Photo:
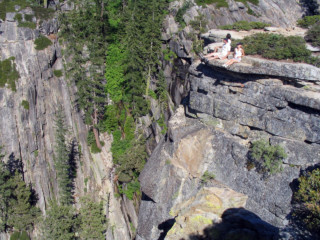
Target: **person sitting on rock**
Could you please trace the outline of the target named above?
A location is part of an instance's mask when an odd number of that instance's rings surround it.
[[[231,47],[231,35],[229,32],[226,36],[226,39],[228,39],[228,43]],[[222,48],[223,46],[224,45],[220,46],[217,46],[215,47],[213,52],[215,53],[218,52],[219,48]]]
[[[234,51],[234,58],[229,60],[224,64],[223,63],[223,67],[228,67],[233,64],[236,63],[240,63],[241,61],[242,56],[245,56],[245,53],[242,47],[242,43],[238,43],[237,46]]]
[[[219,59],[222,60],[227,58],[230,53],[231,49],[231,45],[228,43],[228,39],[226,38],[222,41],[224,41],[224,43],[222,47],[221,52],[217,53],[211,53],[207,55],[203,56],[200,55],[202,61],[208,64],[209,60],[215,59]]]

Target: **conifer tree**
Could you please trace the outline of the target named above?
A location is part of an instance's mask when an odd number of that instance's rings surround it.
[[[104,74],[105,70],[107,35],[107,19],[105,7],[107,0],[91,0],[79,2],[80,6],[69,14],[62,14],[61,19],[62,24],[61,31],[61,36],[66,40],[68,47],[65,54],[72,57],[67,66],[69,78],[73,80],[77,87],[77,103],[80,109],[82,109],[85,115],[85,121],[93,130],[96,142],[98,148],[101,149],[98,130],[100,126],[100,122],[104,115],[106,101],[104,88],[105,82]]]
[[[25,230],[30,230],[40,213],[40,210],[34,206],[33,196],[30,187],[29,188],[23,180],[22,172],[21,174],[17,169],[12,175],[9,170],[7,165],[2,161],[3,156],[1,153],[0,156],[0,232],[5,232],[9,229],[13,228],[20,231]],[[1,152],[1,148],[0,146],[0,154]]]
[[[75,240],[75,232],[74,230],[76,225],[75,214],[73,207],[69,205],[59,205],[55,202],[52,202],[49,207],[43,220],[42,225],[43,239],[50,240]]]
[[[80,224],[79,225],[79,237],[84,240],[101,240],[105,239],[105,237],[104,233],[106,229],[106,218],[103,212],[103,207],[102,202],[98,203],[97,203],[92,200],[87,196],[82,198],[81,199],[81,207],[79,211],[79,216],[78,214]]]
[[[72,186],[71,169],[69,162],[69,152],[68,147],[66,141],[66,137],[67,129],[65,123],[63,112],[61,106],[56,114],[55,125],[56,131],[55,138],[56,142],[55,147],[55,153],[54,160],[57,177],[58,184],[59,190],[60,202],[63,204],[68,204],[72,202]]]
[[[23,180],[21,175],[16,171],[15,175],[9,180],[9,184],[14,188],[13,195],[14,197],[10,199],[9,203],[8,220],[8,225],[14,227],[14,229],[21,231],[25,230],[26,231],[30,229],[38,216],[40,215],[40,210],[36,207],[32,205],[32,193],[30,189]]]

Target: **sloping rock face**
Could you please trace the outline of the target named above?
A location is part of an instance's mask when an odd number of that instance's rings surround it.
[[[183,18],[187,24],[197,16],[202,15],[208,20],[208,25],[209,29],[224,25],[231,24],[237,21],[245,20],[246,21],[255,21],[266,22],[275,26],[288,27],[296,26],[296,19],[303,17],[301,16],[313,6],[305,5],[305,6],[294,0],[280,0],[276,1],[268,0],[260,0],[258,5],[253,4],[248,0],[246,5],[241,2],[234,0],[227,0],[228,7],[218,7],[214,4],[207,5],[206,7],[198,6],[192,1],[196,5],[189,9]],[[171,8],[175,11],[183,5],[183,1],[175,1],[171,3]]]

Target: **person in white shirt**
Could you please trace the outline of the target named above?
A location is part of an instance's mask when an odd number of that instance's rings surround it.
[[[226,37],[223,41],[224,43],[222,47],[221,48],[221,52],[217,53],[216,52],[212,53],[209,54],[201,58],[201,61],[204,61],[206,63],[210,60],[214,59],[218,59],[222,60],[227,58],[230,53],[231,49],[231,45],[229,43],[227,38]]]
[[[226,36],[226,38],[228,39],[228,43],[231,47],[231,42],[232,44],[231,39],[231,35],[229,32]],[[217,52],[218,52],[219,48],[222,48],[222,46],[219,46],[214,48],[214,53]]]
[[[228,67],[233,64],[236,63],[240,63],[243,56],[245,56],[245,53],[242,47],[242,43],[238,43],[237,46],[234,51],[234,58],[227,61],[223,66],[224,67]]]

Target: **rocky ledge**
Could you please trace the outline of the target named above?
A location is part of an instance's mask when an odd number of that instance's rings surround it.
[[[227,68],[231,72],[240,73],[254,75],[260,75],[264,76],[282,78],[286,79],[297,80],[309,82],[313,82],[320,85],[320,68],[308,64],[300,63],[294,63],[286,62],[282,61],[270,60],[249,56],[244,56],[241,63],[234,64]],[[207,64],[214,69],[217,67],[221,68],[226,61],[222,61],[212,60]]]

